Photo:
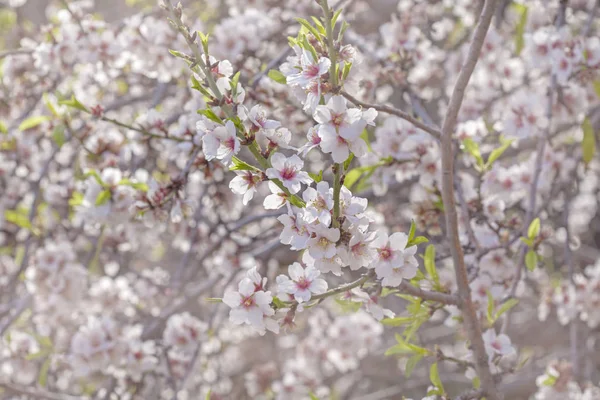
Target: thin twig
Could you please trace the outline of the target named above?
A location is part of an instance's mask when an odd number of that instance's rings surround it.
[[[459,73],[446,113],[442,127],[442,195],[445,213],[446,229],[454,266],[460,301],[460,306],[463,316],[465,329],[472,348],[476,370],[481,382],[482,388],[487,394],[488,400],[498,400],[503,398],[498,390],[489,366],[488,358],[483,341],[481,327],[472,300],[467,271],[462,248],[459,237],[457,215],[454,190],[454,148],[452,139],[457,119],[468,83],[479,58],[483,44],[495,10],[496,0],[486,0],[474,33],[466,60]]]
[[[550,136],[552,126],[553,106],[554,93],[556,92],[558,85],[556,75],[552,74],[548,92],[548,101],[546,110],[547,124],[547,128],[543,134],[537,140],[537,145],[533,179],[529,191],[528,206],[525,217],[523,228],[523,235],[527,235],[528,228],[535,216],[538,186],[542,168],[546,144]],[[519,253],[519,257],[516,274],[510,291],[509,298],[514,297],[523,273],[526,254],[528,249],[527,245],[522,244]],[[564,25],[566,12],[567,0],[560,0],[560,6],[555,26],[560,27]],[[507,330],[510,322],[510,312],[506,312],[501,331],[504,332]]]
[[[388,106],[382,105],[371,104],[361,101],[344,91],[341,91],[340,94],[350,101],[356,105],[361,106],[367,108],[372,108],[379,111],[399,117],[411,123],[415,126],[427,132],[431,135],[438,140],[440,140],[441,136],[440,130],[435,127],[422,122],[408,113],[396,108]]]

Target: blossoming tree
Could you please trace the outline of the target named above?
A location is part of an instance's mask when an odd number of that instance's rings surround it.
[[[593,0],[368,1],[360,0],[212,0],[183,2],[127,0],[126,17],[103,19],[91,1],[9,1],[0,2],[2,49],[0,56],[0,399],[526,399],[600,399],[600,268],[596,136],[600,128],[600,2]],[[44,3],[47,21],[42,24],[28,22],[27,10]]]

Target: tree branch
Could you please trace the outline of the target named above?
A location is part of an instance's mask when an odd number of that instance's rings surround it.
[[[419,128],[432,135],[435,139],[440,140],[441,136],[440,130],[419,120],[408,113],[396,108],[390,106],[370,104],[359,100],[352,96],[348,93],[344,91],[341,91],[340,94],[353,103],[358,106],[361,106],[367,108],[372,108],[379,111],[389,114],[394,115],[407,121],[411,123],[418,128]]]
[[[463,314],[465,329],[472,348],[476,370],[482,384],[482,388],[487,394],[488,400],[500,400],[502,396],[496,387],[495,381],[489,367],[488,358],[483,341],[481,329],[471,297],[467,271],[462,248],[459,239],[458,224],[454,190],[454,156],[453,135],[457,119],[468,83],[476,65],[488,30],[495,11],[495,0],[486,0],[473,36],[466,60],[459,73],[447,110],[442,127],[442,169],[443,173],[442,182],[442,195],[445,213],[447,235],[453,260],[460,302],[460,307]]]

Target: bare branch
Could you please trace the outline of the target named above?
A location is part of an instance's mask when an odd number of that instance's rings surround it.
[[[465,63],[461,69],[451,97],[442,127],[442,195],[445,213],[447,235],[453,260],[460,301],[460,305],[463,315],[466,332],[472,348],[476,370],[489,400],[498,400],[502,398],[489,367],[488,358],[483,341],[481,329],[471,297],[467,271],[462,248],[459,240],[458,223],[454,190],[454,156],[453,135],[457,119],[468,83],[479,58],[485,38],[495,11],[495,0],[486,0],[476,28],[474,34]]]
[[[441,132],[437,128],[424,123],[416,118],[405,112],[399,109],[394,108],[389,106],[381,105],[370,104],[359,100],[344,91],[341,91],[340,94],[350,101],[356,105],[361,106],[367,108],[373,108],[378,111],[397,116],[411,123],[417,127],[427,132],[431,135],[439,141],[441,137]]]

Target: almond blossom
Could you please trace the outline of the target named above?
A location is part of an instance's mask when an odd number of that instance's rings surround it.
[[[288,271],[289,277],[285,275],[279,275],[277,278],[278,290],[294,296],[295,300],[300,303],[304,302],[308,302],[313,294],[323,294],[327,289],[327,281],[317,277],[320,275],[320,271],[311,266],[305,267],[304,269],[300,263],[295,262],[288,267]]]
[[[302,183],[306,184],[310,184],[312,181],[307,172],[301,170],[304,164],[304,163],[297,155],[293,155],[290,157],[286,157],[280,153],[276,153],[272,155],[271,160],[272,167],[266,170],[266,175],[271,179],[279,179],[287,189],[289,189],[292,194],[294,194],[300,191]]]
[[[326,153],[331,153],[333,158],[334,162],[339,163],[344,162],[352,152],[358,157],[365,155],[367,151],[367,147],[365,142],[361,137],[362,131],[368,124],[372,124],[377,114],[376,110],[370,109],[365,112],[363,112],[356,108],[347,109],[345,97],[339,96],[334,96],[328,101],[326,106],[318,106],[313,115],[314,119],[320,124],[318,132],[321,138],[320,147]]]
[[[271,324],[265,322],[265,317],[270,317],[276,312],[269,306],[272,301],[271,291],[255,290],[255,285],[250,278],[244,278],[239,282],[237,291],[230,290],[226,292],[223,298],[223,302],[231,308],[229,315],[230,321],[237,325],[244,324],[248,324],[262,334],[267,329],[273,329]]]

